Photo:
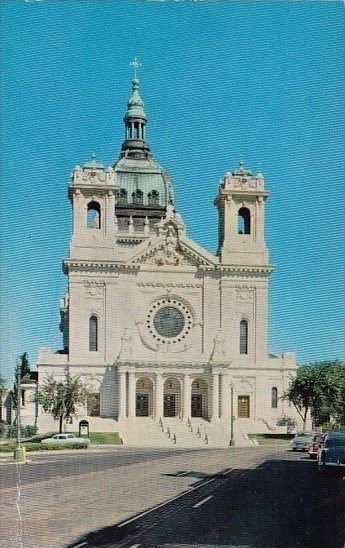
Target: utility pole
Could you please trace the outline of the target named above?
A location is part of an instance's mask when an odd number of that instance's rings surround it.
[[[17,376],[16,380],[17,388],[17,432],[16,447],[14,453],[14,458],[17,462],[21,463],[25,463],[26,459],[25,458],[25,448],[21,444],[21,371],[22,361],[19,356],[16,361],[17,371]]]
[[[230,439],[229,446],[235,446],[234,433],[234,418],[233,401],[234,385],[232,381],[230,385],[231,391],[231,404],[230,402],[231,407],[231,411],[230,428]]]

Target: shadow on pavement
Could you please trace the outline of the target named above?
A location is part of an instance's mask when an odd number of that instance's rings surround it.
[[[221,472],[212,476],[196,471],[179,471],[200,479],[198,487],[173,500],[123,522],[87,534],[67,547],[128,547],[138,544],[141,548],[160,546],[245,546],[249,548],[315,548],[322,547],[343,548],[345,539],[345,484],[342,471],[330,474],[319,474],[315,461],[301,460],[268,460],[256,469],[236,469],[225,475]]]

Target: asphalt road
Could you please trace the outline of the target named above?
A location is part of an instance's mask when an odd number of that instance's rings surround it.
[[[290,452],[283,448],[254,447],[249,449],[232,448],[227,450],[179,451],[118,451],[68,456],[46,455],[34,464],[20,467],[23,507],[20,537],[23,547],[67,547],[71,548],[104,547],[150,547],[225,546],[259,548],[345,548],[345,490],[344,471],[332,474],[319,474],[316,464],[303,454]],[[17,466],[3,466],[1,470],[9,486],[13,480],[11,469],[18,472]],[[18,530],[17,537],[9,536],[0,546],[18,546]],[[16,489],[14,485],[3,489],[3,504],[7,503],[9,496]],[[44,478],[44,468],[51,475],[50,479]],[[8,517],[14,511],[8,508]],[[73,489],[68,489],[73,481]]]
[[[63,452],[39,453],[27,453],[27,457],[30,461],[31,466],[21,466],[21,484],[24,485],[61,477],[61,478],[72,477],[78,474],[87,474],[99,470],[111,470],[128,465],[166,458],[167,455],[171,456],[180,454],[182,452],[177,450],[163,449],[149,450],[151,449],[125,449],[121,447],[110,450],[105,448],[97,451],[89,450],[71,450]],[[0,487],[6,487],[16,486],[18,476],[16,466],[0,466]]]

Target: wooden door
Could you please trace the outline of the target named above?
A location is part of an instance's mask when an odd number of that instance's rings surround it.
[[[249,418],[250,416],[250,396],[238,396],[238,418]]]

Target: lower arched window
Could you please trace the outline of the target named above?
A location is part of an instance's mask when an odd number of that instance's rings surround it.
[[[248,354],[248,324],[247,320],[241,320],[240,325],[240,354]]]
[[[251,230],[250,223],[250,213],[249,209],[245,207],[241,207],[238,212],[238,234],[243,234],[245,235],[250,234]]]
[[[100,206],[97,202],[93,201],[92,201],[88,204],[87,209],[87,228],[94,229],[100,229],[101,227],[101,213]]]
[[[98,320],[97,316],[93,315],[89,318],[89,351],[98,351]]]
[[[272,409],[276,409],[277,408],[278,400],[278,392],[276,387],[272,387],[271,392],[271,407]]]

